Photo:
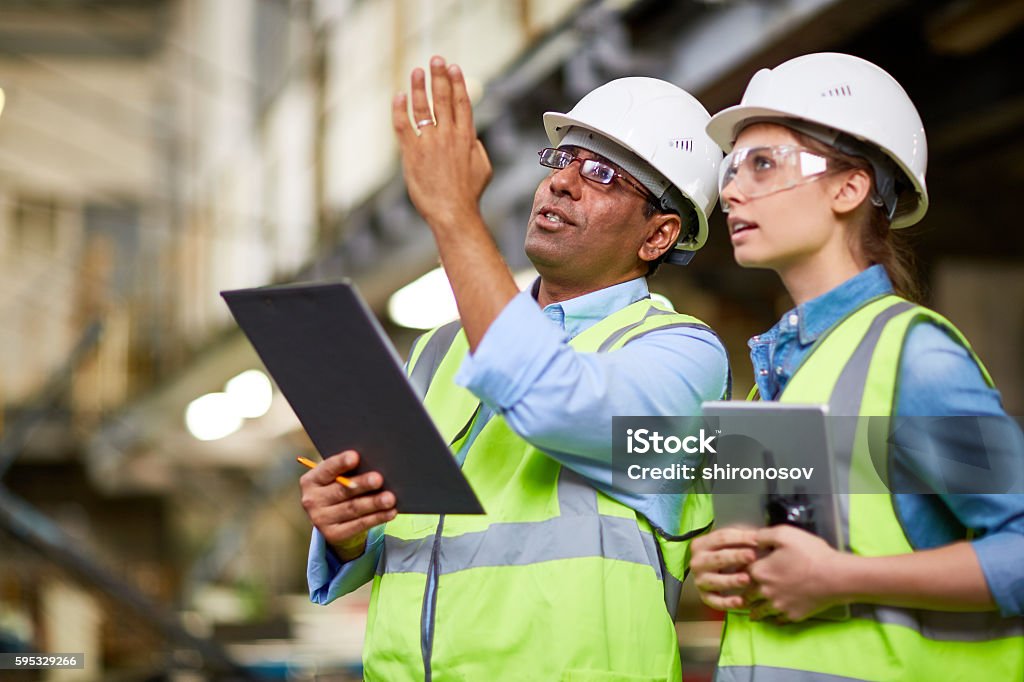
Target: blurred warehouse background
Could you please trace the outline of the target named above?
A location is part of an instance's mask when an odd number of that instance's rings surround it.
[[[286,404],[253,369],[262,367],[231,319],[217,291],[287,281],[351,277],[378,313],[403,354],[421,326],[443,321],[452,309],[434,310],[436,276],[392,296],[437,266],[433,241],[405,197],[390,127],[390,96],[407,86],[408,72],[437,52],[464,67],[472,87],[479,129],[496,168],[484,205],[487,220],[514,270],[530,277],[521,245],[533,191],[543,175],[532,150],[546,145],[539,114],[567,108],[594,86],[623,75],[661,76],[693,92],[712,112],[736,102],[753,71],[804,52],[836,50],[864,56],[892,72],[917,103],[929,134],[931,210],[913,235],[932,305],[958,323],[992,371],[1010,414],[1024,414],[1024,240],[1020,196],[1024,180],[1024,1],[1012,0],[5,0],[0,1],[0,85],[7,94],[0,135],[0,651],[86,652],[84,670],[0,672],[2,680],[196,680],[219,679],[356,680],[368,592],[358,593],[324,608],[309,605],[303,576],[310,528],[299,505],[295,456],[313,451]],[[715,213],[709,245],[686,270],[662,268],[651,287],[717,328],[730,350],[738,396],[751,385],[745,342],[790,306],[773,273],[741,270],[733,263],[721,213]],[[686,591],[678,624],[686,679],[709,679],[721,621]],[[414,312],[437,314],[423,321],[402,316],[410,301]]]

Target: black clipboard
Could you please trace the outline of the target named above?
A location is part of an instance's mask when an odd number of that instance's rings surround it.
[[[354,472],[377,470],[383,475],[385,488],[396,495],[396,508],[402,513],[442,513],[479,514],[485,512],[407,377],[400,360],[382,327],[350,281],[322,283],[301,283],[220,292],[230,310],[292,408],[319,453],[325,458],[350,448],[360,453],[360,465]]]

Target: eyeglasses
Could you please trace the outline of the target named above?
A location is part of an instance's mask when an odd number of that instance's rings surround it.
[[[722,192],[732,182],[736,182],[736,187],[746,198],[756,198],[787,190],[815,181],[829,172],[831,163],[829,158],[794,145],[776,145],[735,149],[724,158],[719,170],[719,188],[723,212],[729,212],[729,205]]]
[[[628,184],[656,206],[660,206],[660,202],[652,192],[638,182],[620,172],[613,165],[594,159],[584,159],[564,149],[545,148],[538,151],[539,163],[543,166],[558,170],[564,169],[576,161],[580,161],[579,172],[581,177],[603,185],[611,184],[616,177]]]

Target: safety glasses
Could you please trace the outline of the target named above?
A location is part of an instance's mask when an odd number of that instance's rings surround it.
[[[719,189],[720,195],[730,183],[735,183],[738,190],[747,198],[756,198],[787,190],[815,181],[829,172],[831,166],[829,158],[794,145],[778,145],[735,149],[724,158],[719,171]],[[724,212],[729,212],[729,204],[723,195],[720,201]]]
[[[658,205],[658,200],[646,187],[617,170],[615,166],[595,159],[584,159],[564,149],[545,148],[538,151],[539,163],[543,166],[558,170],[564,169],[576,161],[581,162],[578,169],[581,177],[605,185],[611,184],[615,178],[619,178],[629,185],[650,201]]]

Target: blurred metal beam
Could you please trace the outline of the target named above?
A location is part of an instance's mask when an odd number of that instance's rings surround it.
[[[55,371],[34,400],[28,401],[28,408],[20,418],[14,420],[4,431],[0,443],[0,478],[1,480],[35,430],[46,421],[57,401],[68,388],[74,371],[86,354],[92,350],[101,337],[102,325],[101,321],[93,321],[87,327],[59,369]]]
[[[796,55],[826,50],[873,23],[886,13],[904,4],[904,0],[771,0],[773,1],[724,3],[685,26],[677,36],[676,45],[663,77],[690,91],[712,112],[737,103],[748,80],[757,69],[782,62]]]
[[[35,551],[52,564],[68,572],[85,585],[111,600],[170,643],[196,653],[202,659],[202,668],[214,674],[213,680],[259,680],[259,677],[241,667],[214,641],[197,637],[188,632],[173,613],[103,566],[80,547],[78,543],[47,517],[0,484],[0,528],[16,540]]]
[[[1024,3],[1020,0],[976,0],[972,2],[958,2],[950,5],[928,21],[926,26],[928,41],[931,47],[938,53],[966,55],[978,52],[1012,32],[1024,22]]]
[[[168,0],[97,2],[6,2],[0,5],[0,54],[140,58],[151,55],[161,46],[167,24],[166,13]]]
[[[183,603],[189,604],[199,589],[206,584],[214,583],[221,579],[231,563],[236,560],[247,539],[248,533],[262,509],[286,487],[295,488],[297,475],[294,458],[295,448],[288,448],[287,452],[282,452],[273,465],[264,470],[259,480],[254,483],[245,498],[230,511],[225,510],[227,519],[219,523],[217,530],[207,547],[198,553],[198,558],[188,570],[181,591]]]

